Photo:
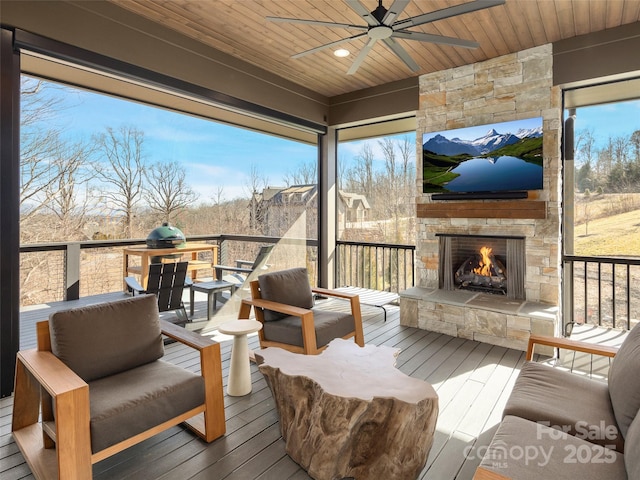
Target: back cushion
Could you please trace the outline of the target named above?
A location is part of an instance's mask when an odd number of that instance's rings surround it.
[[[640,369],[640,324],[638,324],[629,333],[619,350],[611,365],[608,378],[609,392],[615,417],[622,435],[626,438],[629,426],[640,410]]]
[[[259,276],[258,280],[262,297],[263,299],[298,307],[309,309],[313,307],[313,297],[306,268],[294,268],[291,269],[267,273]],[[265,321],[274,321],[287,316],[274,311],[264,310]]]
[[[156,360],[163,356],[164,350],[159,321],[156,295],[144,295],[118,301],[52,313],[49,319],[52,352],[86,382],[125,371]]]

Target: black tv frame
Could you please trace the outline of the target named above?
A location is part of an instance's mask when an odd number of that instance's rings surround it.
[[[477,191],[455,192],[451,191],[441,192],[425,192],[423,182],[423,195],[431,195],[432,200],[493,200],[500,200],[523,199],[528,198],[528,191],[512,190],[486,191],[487,192]],[[502,129],[506,125],[511,125],[513,129],[519,123],[532,120],[539,121],[542,126],[544,126],[544,120],[542,116],[538,116],[524,119],[517,119],[509,121],[491,123],[482,125],[450,129],[439,132],[433,132],[423,133],[423,138],[422,143],[424,147],[424,139],[426,135],[448,134],[449,136],[454,135],[456,130],[466,130],[472,128],[493,129],[498,128]],[[424,170],[424,163],[422,167]]]

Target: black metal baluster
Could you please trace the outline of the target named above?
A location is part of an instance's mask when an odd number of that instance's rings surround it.
[[[612,321],[612,325],[614,329],[616,326],[616,268],[616,264],[612,262],[612,314],[613,316]]]
[[[601,325],[602,323],[602,273],[601,268],[602,264],[598,261],[598,324]]]

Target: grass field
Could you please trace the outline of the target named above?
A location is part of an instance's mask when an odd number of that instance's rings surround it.
[[[588,199],[577,197],[576,208],[575,239],[575,255],[612,256],[640,256],[640,194],[611,194],[594,196]],[[589,218],[588,223],[585,218]]]
[[[576,221],[574,226],[575,242],[575,254],[581,256],[628,257],[640,258],[640,194],[601,194],[587,197],[576,195]],[[593,323],[608,327],[615,327],[622,328],[635,325],[640,317],[640,290],[637,286],[640,282],[640,267],[618,268],[614,270],[611,264],[584,263],[578,262],[573,265],[574,280],[573,320],[579,323]]]
[[[613,256],[640,256],[640,209],[629,212],[589,221],[587,230],[585,223],[575,226],[575,255]]]

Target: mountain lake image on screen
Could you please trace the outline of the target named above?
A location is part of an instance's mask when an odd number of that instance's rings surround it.
[[[539,190],[543,188],[543,128],[542,117],[526,119],[423,134],[423,193],[474,193]]]

